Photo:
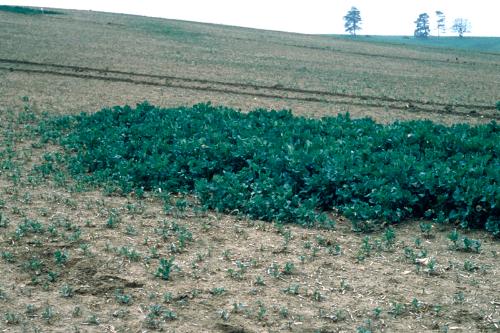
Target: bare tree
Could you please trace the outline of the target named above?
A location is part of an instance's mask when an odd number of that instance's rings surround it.
[[[445,17],[444,13],[440,11],[436,11],[435,13],[437,17],[437,29],[438,37],[440,37],[440,34],[445,32]]]
[[[456,18],[452,27],[452,31],[458,33],[459,37],[462,38],[465,32],[466,33],[470,33],[471,28],[471,24],[470,23],[467,19],[461,18]]]

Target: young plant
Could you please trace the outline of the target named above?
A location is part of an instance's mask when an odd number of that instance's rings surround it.
[[[262,276],[257,276],[256,281],[255,280],[254,284],[260,286],[265,286],[265,282]]]
[[[211,290],[210,291],[211,294],[215,296],[219,296],[224,294],[226,291],[224,287],[216,287]]]
[[[295,271],[295,267],[293,263],[291,262],[286,262],[283,270],[283,274],[288,275],[292,275],[294,272]]]
[[[449,239],[453,242],[454,246],[454,248],[457,248],[457,244],[460,238],[460,234],[458,233],[457,229],[455,229],[448,235],[448,239]]]
[[[66,284],[64,284],[61,289],[61,295],[66,298],[70,298],[73,297],[74,293],[74,291],[72,287]]]
[[[119,304],[129,305],[132,304],[132,296],[127,294],[125,294],[124,295],[123,290],[119,289],[115,291],[115,298]]]
[[[433,229],[433,225],[430,221],[429,223],[425,222],[420,222],[419,225],[421,231],[425,238],[429,238],[431,237],[432,227]]]
[[[42,312],[42,318],[45,320],[47,324],[51,324],[55,316],[55,312],[52,306],[47,305]]]
[[[385,229],[383,236],[384,241],[387,248],[390,249],[393,247],[395,240],[396,236],[394,228],[390,227],[389,227]]]
[[[174,260],[174,256],[169,259],[161,258],[160,261],[160,265],[157,270],[156,272],[156,276],[159,277],[164,280],[168,280],[170,279],[170,275],[175,265],[173,264]]]
[[[258,301],[258,306],[257,317],[259,321],[263,321],[267,312],[267,310],[264,304],[260,301]]]
[[[312,293],[312,298],[314,301],[321,302],[324,298],[324,297],[319,290],[314,290],[313,295]]]
[[[69,257],[68,251],[64,250],[65,251],[57,250],[54,253],[54,257],[56,264],[61,266],[65,264],[68,261]]]
[[[471,239],[464,237],[463,239],[464,251],[469,252],[474,252],[479,253],[481,249],[481,243],[479,240]]]

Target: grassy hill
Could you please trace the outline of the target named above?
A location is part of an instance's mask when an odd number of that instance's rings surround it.
[[[421,47],[427,47],[453,49],[472,50],[470,51],[489,53],[500,53],[500,37],[469,37],[467,36],[463,38],[446,36],[442,37],[437,37],[433,36],[425,39],[406,36],[365,36],[361,35],[356,37],[355,40],[362,42],[377,43],[383,43]],[[345,36],[335,35],[335,37],[352,39],[348,36]]]

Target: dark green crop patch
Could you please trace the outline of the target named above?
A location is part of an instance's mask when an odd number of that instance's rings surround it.
[[[204,207],[227,213],[243,214],[252,218],[283,223],[296,223],[306,226],[320,225],[332,227],[334,223],[326,213],[334,208],[352,220],[356,229],[369,230],[387,223],[397,223],[410,218],[434,219],[436,223],[451,223],[466,228],[484,228],[496,235],[500,235],[500,127],[494,122],[486,125],[472,126],[463,124],[447,127],[428,121],[395,122],[389,125],[378,124],[370,119],[351,119],[348,114],[318,119],[295,117],[288,111],[257,110],[246,114],[227,108],[201,104],[195,106],[164,109],[155,107],[145,102],[134,108],[128,106],[105,109],[93,114],[60,117],[40,125],[45,139],[58,142],[66,148],[68,168],[76,179],[117,187],[125,194],[136,190],[193,193]]]

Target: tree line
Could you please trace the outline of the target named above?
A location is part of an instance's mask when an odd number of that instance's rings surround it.
[[[356,7],[352,7],[343,18],[345,23],[344,26],[346,32],[354,36],[356,36],[357,31],[361,30],[361,24],[362,20],[360,11]],[[430,26],[430,16],[426,13],[421,13],[415,21],[415,27],[414,36],[418,38],[426,38],[430,36],[431,29]],[[457,33],[459,37],[463,37],[465,33],[469,33],[471,29],[471,24],[467,19],[461,18],[456,18],[451,26],[451,31]],[[438,38],[441,34],[446,32],[446,19],[445,14],[441,11],[435,11],[436,19],[436,27]]]

